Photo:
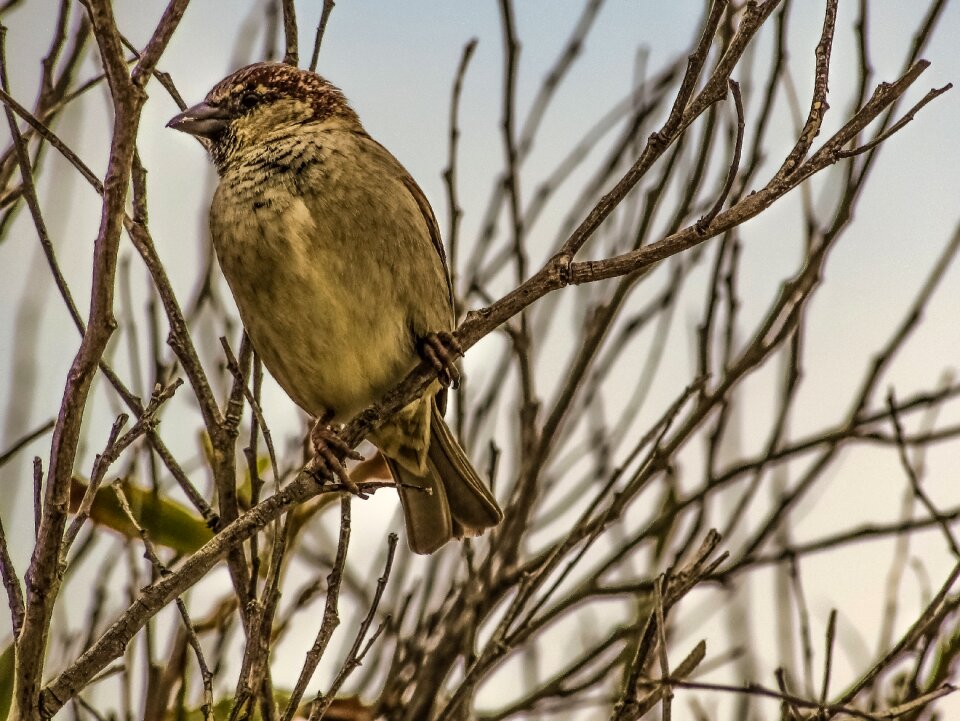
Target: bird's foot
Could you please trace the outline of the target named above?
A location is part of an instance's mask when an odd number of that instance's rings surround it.
[[[310,437],[315,452],[314,461],[316,471],[325,472],[345,485],[349,492],[356,495],[361,495],[358,486],[350,477],[344,464],[345,459],[364,461],[363,456],[351,448],[327,422],[328,418],[320,418],[313,427]]]
[[[430,363],[436,371],[441,385],[450,386],[459,387],[460,374],[455,364],[456,359],[463,355],[462,346],[452,333],[445,331],[427,333],[421,341],[419,350],[422,358]]]

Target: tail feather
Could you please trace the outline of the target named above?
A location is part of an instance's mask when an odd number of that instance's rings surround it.
[[[461,523],[468,535],[477,535],[485,529],[498,525],[503,520],[503,514],[495,498],[476,472],[439,412],[436,403],[432,403],[431,441],[428,451],[429,464],[443,482],[452,517]]]
[[[386,455],[385,459],[397,484],[404,513],[409,545],[414,552],[421,554],[431,554],[453,538],[479,535],[485,529],[498,525],[504,516],[495,498],[475,471],[440,414],[435,401],[431,400],[431,430],[426,473],[421,475]]]
[[[437,550],[454,537],[454,525],[444,486],[431,471],[424,475],[417,475],[390,457],[384,456],[396,484],[404,514],[408,544],[416,554],[430,554]]]

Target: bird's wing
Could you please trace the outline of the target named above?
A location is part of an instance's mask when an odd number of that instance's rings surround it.
[[[453,292],[449,270],[447,265],[445,252],[438,224],[429,202],[423,192],[409,173],[405,172],[400,176],[403,183],[413,197],[421,212],[428,228],[432,243],[440,258],[448,290],[451,311],[454,307]]]
[[[364,130],[356,131],[361,137],[377,146],[396,166],[399,173],[399,179],[410,193],[417,205],[427,227],[430,238],[440,260],[448,291],[449,306],[451,310],[451,317],[454,313],[454,305],[453,290],[444,247],[438,223],[429,202],[421,189],[411,175],[395,157],[383,145],[373,138]]]
[[[423,192],[409,173],[404,172],[401,177],[402,181],[413,197],[417,204],[427,225],[431,239],[441,261],[443,272],[447,285],[451,317],[455,315],[455,309],[451,279],[447,265],[445,252],[437,221],[430,205]],[[436,402],[441,416],[445,413],[447,402],[447,389],[442,387],[436,396]],[[457,320],[453,317],[454,326]]]

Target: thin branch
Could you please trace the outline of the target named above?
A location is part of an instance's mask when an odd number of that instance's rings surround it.
[[[825,706],[828,695],[830,679],[832,670],[833,654],[836,632],[837,612],[833,608],[830,613],[825,639],[825,654],[823,678],[821,686],[819,701],[821,707]]]
[[[122,452],[150,430],[157,421],[157,415],[165,403],[171,398],[182,383],[179,378],[167,386],[155,388],[150,402],[132,428],[121,436],[120,433],[127,420],[126,414],[121,414],[114,424],[103,452],[97,455],[91,475],[79,507],[76,511],[73,519],[64,536],[61,554],[64,563],[73,543],[89,516],[96,494],[112,463],[118,459]]]
[[[836,703],[842,705],[850,703],[899,657],[905,652],[946,614],[956,607],[957,601],[947,602],[948,593],[960,577],[960,563],[951,570],[938,592],[920,613],[915,621],[899,640],[854,683],[840,696]]]
[[[731,190],[739,167],[742,149],[745,126],[744,110],[739,83],[731,79],[729,83],[734,100],[737,119],[735,146],[727,177],[720,195],[711,209],[697,221],[696,227],[703,231],[713,220],[722,209]]]
[[[564,278],[567,282],[576,284],[596,281],[637,271],[665,258],[698,245],[705,240],[738,225],[755,216],[789,191],[814,174],[839,161],[839,151],[886,108],[897,100],[930,64],[921,60],[893,83],[885,83],[877,87],[871,99],[829,140],[810,158],[785,179],[774,178],[768,185],[743,199],[716,217],[703,236],[698,236],[695,226],[691,226],[643,248],[599,261],[568,262],[563,264]],[[513,299],[521,292],[530,292],[522,286],[499,302]],[[458,335],[465,349],[470,346],[469,339],[465,345],[463,335]]]
[[[914,119],[916,113],[935,98],[952,89],[953,83],[948,83],[942,87],[932,89],[919,101],[898,121],[864,145],[854,148],[840,151],[839,156],[843,158],[853,157],[872,150],[901,129]]]
[[[298,34],[296,12],[295,4],[294,0],[281,0],[285,46],[285,52],[283,62],[287,64],[295,67],[299,65],[298,44]]]
[[[637,161],[609,193],[603,196],[594,209],[565,242],[559,251],[561,256],[573,257],[606,218],[668,147],[679,136],[681,129],[685,127],[715,100],[705,101],[716,93],[712,88],[722,74],[719,65],[714,76],[698,97],[704,99],[694,111],[690,101],[716,32],[727,6],[726,0],[714,0],[711,4],[698,44],[689,58],[686,72],[668,118],[660,130],[653,134]],[[744,18],[741,24],[741,31],[744,41],[741,53],[747,40],[760,26],[765,16],[757,15]],[[768,2],[763,6],[771,12],[776,3]],[[727,76],[722,77],[725,95]],[[728,62],[727,66],[732,70],[733,65]]]
[[[457,190],[457,154],[460,134],[459,123],[459,108],[464,78],[469,64],[477,45],[477,39],[473,38],[464,46],[452,88],[449,119],[450,127],[448,146],[448,164],[442,175],[446,184],[450,219],[449,229],[446,235],[449,258],[450,280],[455,302],[458,298],[459,246],[459,229],[463,212],[459,202]]]
[[[304,693],[332,637],[333,633],[340,621],[338,607],[339,595],[350,537],[351,526],[350,511],[350,495],[346,494],[341,498],[341,509],[340,530],[336,557],[330,573],[327,578],[327,590],[324,611],[320,628],[313,644],[306,655],[302,669],[282,717],[282,721],[291,721],[296,713]]]
[[[323,0],[323,7],[317,28],[310,65],[310,70],[315,72],[317,68],[318,58],[320,49],[330,15],[335,5],[334,0]]]
[[[39,427],[34,430],[29,432],[20,438],[14,441],[11,446],[0,454],[0,468],[4,465],[11,459],[21,450],[28,445],[51,430],[55,426],[55,421],[51,419]]]
[[[213,721],[213,693],[212,686],[213,676],[205,660],[204,654],[195,629],[183,600],[178,596],[175,601],[189,643],[194,652],[201,674],[204,701],[201,705],[201,711],[205,721]],[[122,510],[127,520],[137,532],[144,546],[145,556],[151,564],[157,574],[161,576],[169,575],[170,572],[160,559],[146,531],[138,523],[127,498],[121,481],[117,480],[112,485]]]
[[[251,408],[256,423],[263,434],[275,480],[279,484],[281,477],[271,433],[261,407],[254,394],[247,384],[238,361],[225,337],[221,337],[220,342],[226,356],[228,369],[234,377],[236,383],[240,384],[244,395]]]
[[[887,403],[895,435],[900,462],[909,480],[913,493],[920,501],[931,517],[937,520],[945,538],[955,558],[960,559],[960,547],[949,525],[923,488],[919,475],[908,457],[903,430],[896,408],[896,400],[892,388],[887,396]]]
[[[355,640],[329,690],[326,694],[318,693],[310,713],[309,721],[318,721],[323,718],[350,674],[358,667],[389,621],[389,617],[381,624],[365,646],[361,649],[361,645],[374,619],[391,572],[398,539],[396,534],[390,533],[388,537],[388,547],[384,570],[378,579],[373,599],[366,616],[359,627]]]
[[[844,703],[834,703],[823,706],[818,702],[780,691],[773,690],[754,683],[741,686],[671,679],[669,681],[674,687],[769,698],[784,701],[795,707],[807,709],[830,716],[842,714],[866,721],[878,721],[888,719],[895,719],[911,710],[919,709],[942,697],[952,693],[956,690],[953,686],[946,684],[932,692],[905,704],[871,712],[864,711]]]
[[[820,131],[824,116],[829,108],[827,100],[831,54],[836,26],[836,17],[839,0],[827,0],[821,37],[815,51],[816,60],[813,95],[809,112],[804,126],[794,147],[788,155],[777,173],[777,177],[784,177],[795,171],[800,165]]]
[[[52,242],[39,204],[33,179],[33,174],[26,142],[21,134],[10,105],[4,108],[16,151],[22,179],[22,192],[29,209],[46,258],[58,289],[66,304],[71,317],[81,334],[85,333],[85,326],[65,279],[56,260]],[[6,28],[0,24],[0,87],[5,95],[9,91],[5,55],[5,44]]]
[[[654,605],[658,639],[658,657],[661,674],[662,679],[669,679],[671,675],[668,664],[665,613],[663,603],[663,587],[665,578],[661,575],[654,585],[653,601]],[[671,721],[673,692],[668,681],[663,690],[661,698],[662,707],[661,716],[664,721]]]
[[[0,575],[7,595],[11,618],[13,637],[17,638],[22,628],[25,611],[24,597],[19,577],[9,553],[9,548],[3,527],[2,521],[0,521]]]

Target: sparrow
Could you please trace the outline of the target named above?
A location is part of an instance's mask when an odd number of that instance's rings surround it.
[[[258,63],[240,69],[216,84],[203,101],[169,120],[168,126],[196,137],[206,147],[220,177],[208,218],[218,262],[234,297],[244,328],[264,365],[293,401],[319,421],[312,435],[319,460],[349,485],[342,456],[357,457],[328,424],[341,424],[383,396],[425,358],[437,369],[438,377],[425,392],[368,436],[383,457],[398,488],[410,547],[415,553],[430,554],[452,539],[480,533],[502,521],[502,511],[442,418],[447,386],[459,378],[453,362],[461,350],[451,332],[455,326],[451,285],[438,225],[426,196],[399,161],[367,133],[341,91],[318,74],[281,63]]]

